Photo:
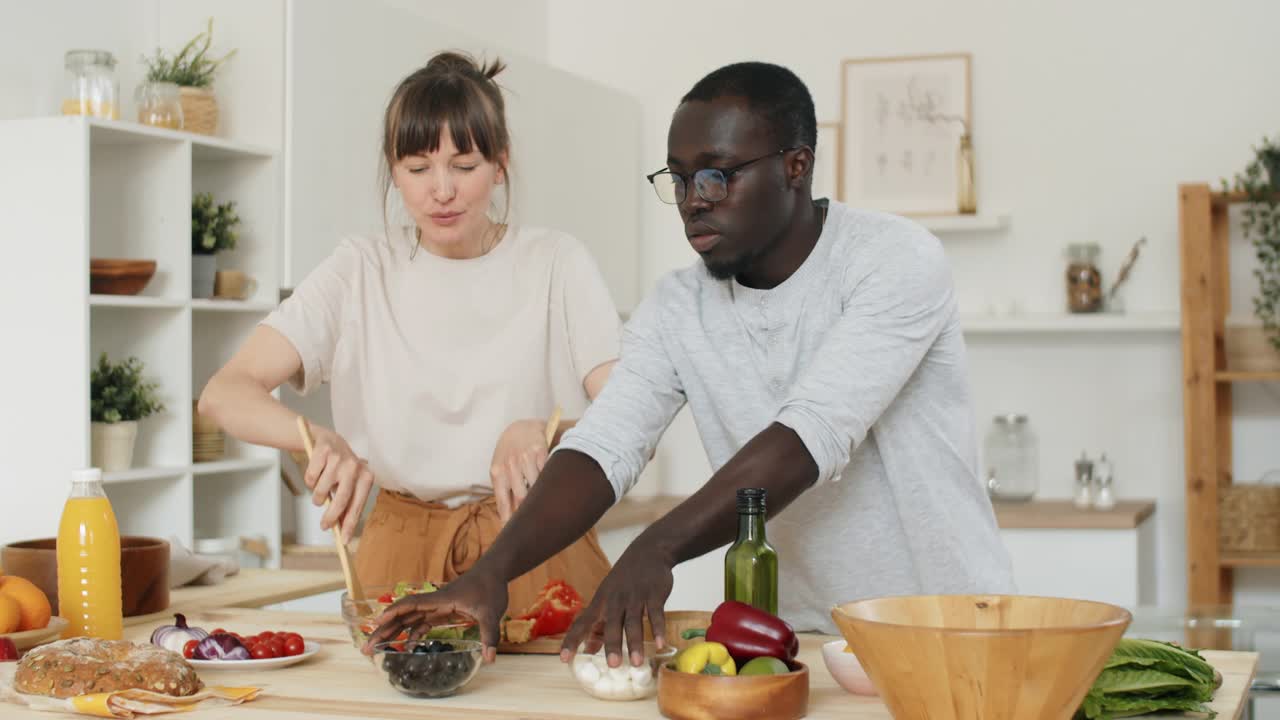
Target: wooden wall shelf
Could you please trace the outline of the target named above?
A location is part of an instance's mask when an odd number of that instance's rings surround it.
[[[1212,192],[1207,184],[1183,184],[1178,189],[1181,283],[1186,507],[1188,602],[1190,606],[1232,606],[1234,567],[1280,567],[1280,552],[1224,552],[1220,546],[1220,490],[1232,482],[1232,383],[1280,381],[1280,370],[1231,370],[1228,358],[1230,299],[1230,206],[1250,201],[1244,193]]]

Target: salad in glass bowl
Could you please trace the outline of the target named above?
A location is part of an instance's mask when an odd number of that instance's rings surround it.
[[[341,608],[343,620],[347,624],[355,647],[360,649],[377,626],[377,618],[397,600],[410,595],[435,592],[444,585],[428,581],[403,581],[394,585],[374,586],[366,589],[366,603],[370,612],[360,613],[346,591],[341,596]],[[422,640],[479,640],[479,631],[476,622],[469,617],[458,616],[448,623],[434,626]],[[394,641],[407,641],[407,633],[402,633]]]

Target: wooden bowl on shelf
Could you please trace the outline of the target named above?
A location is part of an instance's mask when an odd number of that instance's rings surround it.
[[[168,541],[150,537],[122,536],[121,541],[122,604],[124,617],[149,614],[166,610],[169,606],[169,571],[170,547]],[[55,615],[59,612],[56,549],[56,538],[44,538],[9,544],[0,549],[0,564],[7,574],[23,577],[32,582],[48,596]]]
[[[1059,598],[1006,595],[937,595],[875,598],[834,607],[831,615],[894,718],[901,720],[947,720],[980,717],[990,720],[1066,720],[1071,718],[1132,619],[1125,609],[1100,602]]]
[[[153,260],[106,259],[92,258],[90,269],[90,288],[92,294],[135,295],[144,289],[156,271],[157,263]]]

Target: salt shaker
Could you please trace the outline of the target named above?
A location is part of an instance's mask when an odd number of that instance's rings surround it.
[[[1115,498],[1113,488],[1113,466],[1104,452],[1096,463],[1093,481],[1095,486],[1093,490],[1094,494],[1093,501],[1096,508],[1102,510],[1109,510],[1115,507]]]
[[[1093,473],[1093,464],[1083,452],[1081,458],[1075,462],[1075,492],[1073,502],[1077,509],[1089,509],[1093,503],[1092,483]]]

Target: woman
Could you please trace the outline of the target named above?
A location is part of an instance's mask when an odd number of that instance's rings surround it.
[[[304,393],[323,381],[331,384],[334,429],[311,425],[316,447],[304,475],[317,505],[333,497],[321,523],[325,530],[337,524],[350,540],[372,485],[380,489],[359,543],[355,568],[365,588],[407,581],[448,582],[469,568],[490,544],[535,481],[549,450],[543,431],[557,405],[574,418],[602,388],[618,354],[619,317],[598,269],[581,243],[559,231],[507,225],[494,219],[494,191],[501,185],[509,205],[509,139],[501,91],[494,80],[503,65],[482,67],[464,55],[443,52],[401,82],[386,108],[382,146],[384,199],[393,184],[413,222],[408,228],[387,226],[385,236],[347,239],[255,331],[229,363],[211,379],[200,398],[200,413],[212,416],[230,435],[254,443],[300,451],[296,415],[270,394],[286,380]],[[593,533],[510,585],[510,608],[526,608],[549,579],[564,579],[589,598],[610,567]]]

